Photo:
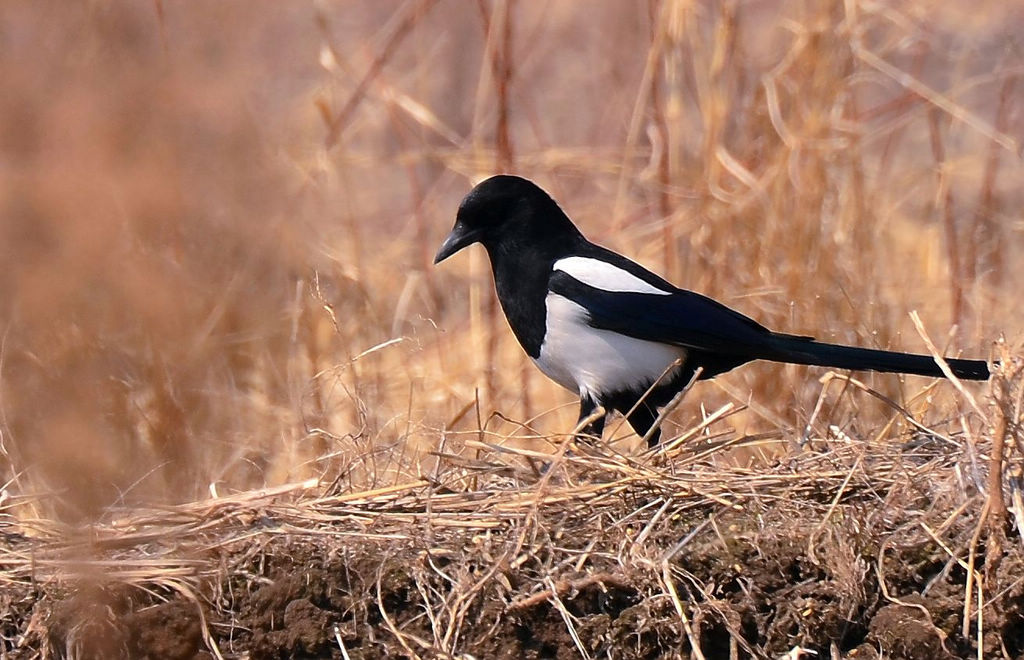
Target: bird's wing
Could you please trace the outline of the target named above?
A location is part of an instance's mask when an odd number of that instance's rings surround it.
[[[549,282],[549,291],[573,301],[585,309],[591,326],[640,339],[675,345],[695,350],[724,355],[771,359],[775,352],[774,340],[780,337],[755,321],[703,295],[680,289],[658,294],[627,291],[609,291],[586,284],[561,271],[555,270]],[[810,337],[784,336],[788,339],[810,341]]]

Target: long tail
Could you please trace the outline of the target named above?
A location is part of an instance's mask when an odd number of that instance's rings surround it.
[[[935,377],[945,376],[933,358],[929,356],[822,343],[803,337],[772,333],[772,351],[762,358],[774,361],[848,369],[911,374]],[[988,380],[990,373],[986,361],[946,358],[947,362],[953,374],[962,379],[973,380]]]

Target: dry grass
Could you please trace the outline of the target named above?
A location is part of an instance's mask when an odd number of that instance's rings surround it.
[[[588,591],[611,592],[656,615],[635,631],[677,635],[689,649],[720,645],[722,639],[753,657],[776,657],[781,644],[814,647],[855,623],[836,630],[834,608],[875,610],[887,604],[920,609],[929,618],[949,609],[949,589],[961,588],[963,634],[936,633],[951,650],[1020,643],[1013,607],[1024,590],[1018,570],[1024,557],[1018,539],[1000,556],[1009,569],[977,560],[990,504],[983,493],[983,454],[990,436],[922,430],[914,442],[897,445],[891,436],[853,438],[833,425],[826,435],[809,434],[806,448],[778,461],[743,468],[728,457],[739,448],[760,448],[766,438],[738,435],[729,425],[738,410],[729,403],[673,442],[641,455],[621,454],[606,446],[545,453],[467,440],[475,460],[443,455],[434,474],[370,491],[333,493],[316,480],[171,506],[108,509],[108,517],[84,530],[47,520],[24,521],[33,537],[10,535],[0,554],[1,580],[25,599],[32,583],[45,593],[55,585],[117,585],[158,603],[184,598],[199,615],[203,641],[217,657],[236,657],[246,648],[266,658],[269,633],[262,639],[247,618],[255,598],[292,572],[315,594],[326,567],[359,576],[326,587],[349,592],[366,607],[378,609],[390,636],[374,642],[387,655],[462,657],[495,654],[502,621],[532,621],[548,607],[559,611],[581,657],[618,648],[602,635],[581,638],[574,628],[587,620],[578,603]],[[807,608],[797,629],[778,639],[792,611],[776,602],[776,622],[759,628],[754,638],[737,623],[750,615],[750,604],[722,592],[722,566],[729,579],[749,583],[753,602],[776,570],[796,570],[818,578],[794,584],[796,609]],[[67,615],[53,614],[22,629],[11,651],[40,647],[61,655],[60,642],[86,657],[97,648],[96,640],[63,627]],[[357,645],[369,653],[362,628],[370,625],[370,614],[345,611],[330,636],[323,631],[305,651]],[[1019,363],[1000,372],[1006,395],[993,410],[1009,406],[1019,420],[1024,371]],[[1017,520],[1024,516],[1016,476],[1009,509]],[[930,601],[927,609],[907,596],[909,585]],[[918,573],[922,559],[935,563],[927,580]],[[1019,471],[1020,454],[1014,451],[1009,472]],[[416,594],[395,599],[394,592],[413,589]],[[289,602],[305,599],[301,591],[287,596]],[[61,598],[45,597],[60,612]],[[112,636],[117,626],[98,624]],[[26,604],[13,599],[12,612]]]
[[[381,541],[421,533],[409,520],[484,535],[496,525],[534,536],[536,517],[583,506],[606,523],[644,500],[638,531],[690,508],[703,514],[736,505],[785,514],[812,492],[837,506],[853,493],[883,493],[867,507],[886,507],[903,487],[929,480],[967,516],[978,515],[989,440],[989,389],[969,384],[978,411],[949,383],[862,374],[864,388],[799,367],[757,364],[697,386],[667,422],[668,437],[686,438],[657,459],[639,454],[641,442],[620,425],[598,455],[572,455],[541,479],[528,465],[558,450],[575,417],[574,398],[545,380],[524,358],[495,306],[485,256],[474,250],[436,270],[429,261],[472,180],[500,169],[522,173],[549,189],[589,236],[783,331],[878,347],[926,351],[908,312],[918,310],[926,331],[946,354],[988,356],[997,337],[1020,342],[1024,189],[1021,9],[1004,2],[684,2],[604,3],[431,1],[294,4],[267,1],[196,6],[155,2],[12,2],[0,18],[0,218],[0,298],[0,514],[13,539],[0,562],[8,580],[69,579],[79,565],[134,584],[165,583],[196,594],[210,577],[200,551],[284,533],[336,536],[342,522]],[[924,432],[955,441],[952,469],[908,465],[897,448]],[[1020,405],[1001,393],[1011,478]],[[820,455],[794,451],[807,438],[830,439]],[[687,434],[728,404],[730,413],[701,430],[702,444]],[[250,528],[265,512],[279,524]]]

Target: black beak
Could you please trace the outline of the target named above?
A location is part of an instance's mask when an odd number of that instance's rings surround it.
[[[461,222],[456,222],[455,226],[446,238],[440,247],[434,259],[434,264],[438,263],[479,240],[479,230],[468,230]]]

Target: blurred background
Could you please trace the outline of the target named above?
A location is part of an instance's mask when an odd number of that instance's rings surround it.
[[[459,453],[462,437],[548,446],[575,421],[576,397],[548,382],[523,355],[496,307],[483,250],[470,250],[434,269],[430,263],[463,195],[482,176],[508,170],[534,179],[551,192],[591,239],[631,255],[680,285],[710,295],[780,331],[882,348],[926,350],[907,313],[918,309],[933,340],[951,354],[987,357],[995,338],[1021,339],[1024,224],[1021,148],[1024,137],[1024,5],[996,0],[950,1],[650,0],[582,4],[573,0],[235,1],[219,3],[10,0],[0,13],[0,478],[6,511],[73,521],[91,519],[118,505],[182,500],[318,477],[336,489],[366,488],[412,479],[435,460],[431,452]],[[728,400],[750,407],[729,421],[739,433],[775,435],[783,446],[808,420],[821,389],[820,370],[759,363],[697,387],[673,417],[672,428],[686,427]],[[862,374],[864,380],[938,428],[953,420],[946,383]],[[894,414],[866,394],[831,400],[827,423],[868,438]],[[636,451],[638,439],[613,423],[608,440],[620,451]]]

